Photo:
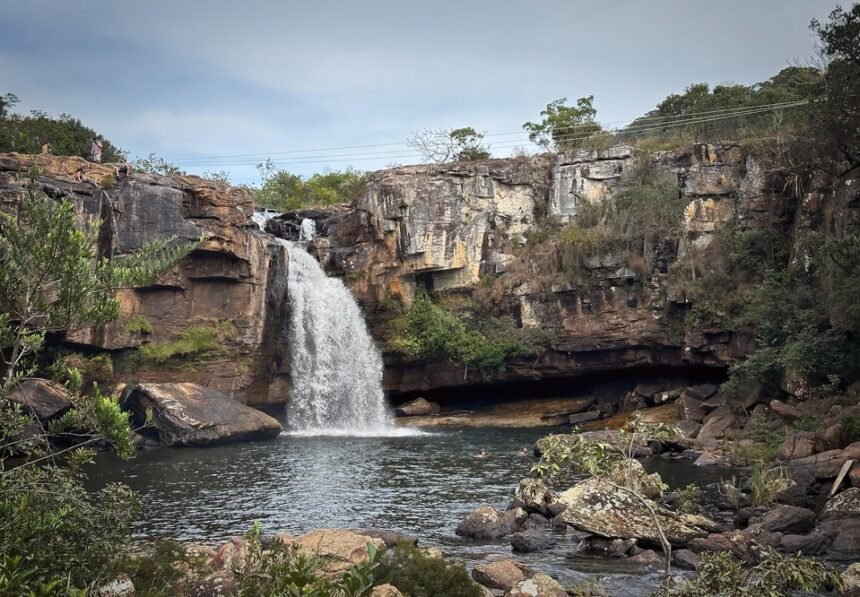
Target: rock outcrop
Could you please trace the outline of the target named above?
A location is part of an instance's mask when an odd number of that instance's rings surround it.
[[[278,421],[262,412],[242,404],[217,391],[191,383],[159,384],[142,383],[128,386],[122,393],[120,402],[123,408],[132,412],[138,425],[145,424],[148,411],[152,414],[152,421],[143,431],[154,433],[160,444],[171,447],[202,446],[247,440],[265,439],[277,436],[283,429]]]

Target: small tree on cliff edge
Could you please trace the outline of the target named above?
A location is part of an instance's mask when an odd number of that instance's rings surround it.
[[[477,132],[473,127],[465,127],[449,130],[445,129],[416,131],[407,141],[407,145],[419,152],[426,161],[437,163],[442,163],[454,161],[469,161],[487,159],[491,157],[489,149],[483,142],[484,134]]]
[[[52,200],[39,190],[34,172],[13,211],[0,213],[0,351],[4,363],[0,396],[0,555],[0,594],[61,594],[97,581],[119,553],[135,514],[134,497],[127,488],[112,485],[94,496],[83,487],[80,465],[92,458],[85,446],[104,440],[125,458],[133,453],[127,414],[121,411],[116,398],[103,395],[96,389],[88,396],[81,395],[80,373],[73,369],[65,371],[71,411],[45,424],[9,398],[19,384],[37,372],[36,358],[49,333],[111,321],[119,315],[119,304],[114,294],[118,288],[149,285],[200,242],[177,244],[171,239],[149,243],[136,253],[118,258],[97,254],[98,225],[81,230],[72,203],[66,199]],[[67,447],[59,447],[52,441],[61,435]]]
[[[563,151],[577,148],[582,146],[587,138],[598,133],[603,129],[595,119],[597,112],[593,105],[594,95],[578,98],[576,106],[565,106],[567,98],[560,98],[549,103],[541,113],[543,120],[537,123],[527,121],[522,128],[528,132],[530,140],[548,150]]]

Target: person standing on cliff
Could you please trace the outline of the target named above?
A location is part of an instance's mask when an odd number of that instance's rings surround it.
[[[103,145],[102,141],[97,137],[92,137],[91,150],[92,160],[99,163],[101,162]]]
[[[52,145],[49,143],[44,143],[41,147],[41,152],[40,150],[41,155],[49,155],[52,149]]]

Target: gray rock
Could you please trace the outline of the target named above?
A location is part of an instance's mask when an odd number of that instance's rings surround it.
[[[50,419],[59,417],[72,408],[72,404],[64,387],[58,384],[43,379],[26,379],[18,384],[7,394],[6,399],[11,402],[19,404],[41,421],[46,421]]]
[[[569,415],[569,423],[572,425],[576,425],[582,423],[599,419],[601,415],[600,411],[588,411],[580,413]]]
[[[138,425],[144,423],[148,409],[152,411],[151,427],[162,445],[174,447],[195,446],[204,446],[239,441],[266,439],[277,436],[283,429],[278,421],[262,412],[244,405],[212,389],[189,383],[165,384],[153,384],[145,383],[129,385],[122,393],[121,404],[124,409],[132,412]]]
[[[474,580],[481,585],[490,589],[495,589],[503,591],[508,591],[517,583],[526,579],[526,574],[524,568],[520,563],[509,559],[492,562],[477,564],[472,571],[471,575]]]
[[[801,411],[794,407],[778,400],[772,400],[769,404],[771,410],[786,422],[791,423],[800,419],[803,415]]]
[[[781,460],[791,460],[801,458],[805,458],[814,455],[816,451],[814,438],[814,434],[810,432],[799,431],[788,434],[782,444],[777,449],[776,457]]]
[[[528,518],[527,512],[521,508],[517,508],[504,512],[500,512],[489,506],[481,506],[466,517],[455,529],[455,533],[460,536],[478,539],[491,539],[509,535],[517,531],[522,523]]]
[[[808,535],[787,534],[782,537],[780,544],[780,549],[787,553],[802,553],[805,555],[816,555],[822,553],[826,550],[827,542],[826,538],[820,534],[816,533],[812,533]]]
[[[822,518],[828,519],[856,518],[860,519],[860,488],[852,487],[841,492],[836,495],[827,502],[822,512]]]
[[[548,549],[556,545],[557,541],[549,536],[546,532],[539,528],[532,528],[524,531],[517,532],[512,535],[511,540],[512,550],[516,553],[529,553]]]
[[[816,516],[812,511],[802,508],[790,505],[777,505],[768,511],[762,518],[762,526],[769,531],[797,534],[807,533],[814,527]]]
[[[713,397],[718,391],[718,386],[711,384],[701,384],[688,387],[685,391],[693,397],[701,401],[707,400]]]
[[[673,550],[673,559],[676,566],[681,569],[694,570],[697,568],[699,561],[699,556],[687,549]]]
[[[684,392],[679,398],[677,404],[680,416],[682,420],[688,420],[700,423],[702,422],[706,414],[701,401],[695,398],[691,395]]]
[[[685,419],[677,423],[675,426],[677,428],[683,433],[685,437],[690,438],[695,438],[700,430],[702,425],[693,420],[689,419]]]
[[[422,397],[420,397],[401,405],[394,409],[394,414],[399,417],[418,416],[423,416],[437,414],[441,411],[440,407],[437,403],[428,401]]]

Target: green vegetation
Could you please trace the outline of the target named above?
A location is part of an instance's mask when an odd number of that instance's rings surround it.
[[[142,314],[133,314],[128,320],[126,324],[126,328],[129,333],[133,335],[149,335],[153,333],[154,329],[150,321]]]
[[[701,554],[695,578],[689,581],[668,580],[666,585],[656,595],[660,597],[710,597],[716,595],[728,597],[787,597],[798,592],[811,593],[829,589],[841,590],[842,582],[838,572],[833,571],[817,560],[800,555],[783,555],[769,547],[762,555],[759,563],[746,569],[728,552],[706,552]]]
[[[442,163],[454,161],[470,161],[487,159],[491,157],[489,149],[485,146],[483,141],[484,135],[471,127],[465,127],[454,129],[426,130],[415,132],[407,141],[407,145],[420,153],[425,161],[436,163]]]
[[[781,465],[774,466],[767,462],[760,461],[753,464],[750,477],[751,493],[753,503],[758,506],[768,506],[773,504],[777,495],[791,486],[792,482],[790,475]]]
[[[587,137],[601,132],[601,126],[595,119],[597,112],[593,105],[594,95],[578,98],[576,106],[566,106],[567,98],[560,98],[549,103],[541,113],[543,119],[539,122],[526,122],[522,128],[528,132],[529,140],[549,150],[564,151],[582,147],[588,142]]]
[[[239,587],[238,596],[243,597],[255,597],[264,595],[298,597],[361,597],[368,594],[373,586],[373,573],[378,564],[376,548],[371,542],[367,546],[369,562],[352,566],[339,578],[332,581],[319,573],[324,562],[299,550],[297,546],[291,546],[275,540],[266,550],[262,547],[260,527],[256,525],[246,537],[248,544],[248,553],[243,563],[233,569]]]
[[[699,503],[703,495],[702,489],[698,485],[694,484],[689,484],[679,491],[678,504],[677,508],[678,512],[692,514],[697,512],[699,508]]]
[[[173,359],[194,357],[221,350],[224,344],[238,333],[234,323],[227,320],[218,320],[218,321],[189,326],[179,334],[176,340],[163,344],[148,343],[141,346],[140,351],[142,357],[157,363],[163,363]]]
[[[841,422],[846,438],[849,443],[860,441],[860,415],[854,414],[856,415],[847,415],[841,418]]]
[[[53,368],[61,373],[73,408],[59,418],[42,423],[7,398],[23,379],[38,374],[36,358],[43,350],[46,334],[72,327],[97,325],[117,318],[120,306],[114,295],[117,288],[150,284],[197,244],[173,246],[170,240],[150,244],[130,256],[107,258],[94,253],[99,226],[93,224],[87,232],[78,228],[74,207],[67,199],[53,201],[38,190],[35,172],[11,213],[0,212],[0,351],[3,357],[3,381],[0,385],[0,529],[0,588],[3,594],[73,594],[103,579],[126,546],[137,507],[135,495],[123,486],[111,485],[95,495],[84,488],[82,466],[93,458],[89,446],[97,442],[108,444],[123,458],[134,453],[127,413],[121,411],[115,397],[103,395],[95,384],[84,394],[82,373],[68,363]]]
[[[179,167],[154,153],[150,153],[147,157],[139,157],[132,162],[132,169],[146,173],[160,175],[181,175],[186,173]]]
[[[413,597],[479,597],[484,594],[482,590],[471,578],[465,567],[459,563],[450,563],[441,558],[434,557],[411,545],[402,543],[384,552],[373,574],[375,584],[379,585],[387,583],[393,585],[405,595]]]
[[[13,93],[0,96],[0,152],[39,153],[43,144],[51,144],[53,154],[77,156],[89,159],[91,155],[91,142],[94,137],[102,138],[97,132],[83,125],[81,121],[68,114],[61,114],[57,119],[41,111],[33,111],[28,115],[21,115],[9,111],[20,101]],[[102,137],[103,146],[102,161],[107,162],[117,161],[124,156],[124,152]]]
[[[113,565],[113,570],[118,574],[126,574],[133,581],[136,596],[145,597],[159,597],[187,594],[191,581],[206,575],[208,568],[205,558],[197,554],[191,553],[179,542],[168,539],[157,539],[145,545],[142,551],[139,545],[134,553],[125,552]]]
[[[459,314],[434,302],[426,292],[419,289],[410,309],[391,322],[397,336],[393,343],[394,347],[414,359],[443,359],[485,372],[503,370],[506,359],[536,353],[541,350],[541,346],[547,339],[538,332],[517,328],[507,319],[482,317],[476,312],[463,308]]]
[[[266,163],[258,165],[262,180],[260,188],[254,190],[256,203],[260,207],[285,211],[316,207],[330,206],[349,202],[364,189],[366,180],[364,174],[350,168],[343,171],[331,171],[315,174],[308,179],[277,168],[270,158]]]

